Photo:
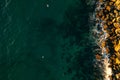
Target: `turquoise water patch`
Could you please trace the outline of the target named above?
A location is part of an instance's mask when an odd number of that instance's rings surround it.
[[[92,68],[92,59],[93,57],[89,39],[89,31],[88,18],[90,10],[84,1],[66,0],[13,0],[4,0],[0,2],[0,54],[0,80],[93,80],[92,75],[93,77]],[[91,70],[88,69],[91,68]]]

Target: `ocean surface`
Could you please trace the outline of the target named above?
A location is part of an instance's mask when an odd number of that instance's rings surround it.
[[[94,73],[93,64],[94,54],[92,50],[92,45],[90,37],[90,30],[92,26],[90,26],[89,15],[93,10],[93,8],[90,4],[91,2],[87,0],[0,0],[0,80],[96,80],[94,77]]]

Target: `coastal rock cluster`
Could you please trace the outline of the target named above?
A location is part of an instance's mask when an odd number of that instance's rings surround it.
[[[96,59],[101,61],[103,60],[104,67],[103,65],[103,67],[105,71],[104,77],[106,77],[105,80],[119,80],[120,78],[120,1],[118,0],[100,0],[96,2],[95,17],[96,26],[95,26],[97,29],[97,35],[99,35],[97,44],[98,44],[101,50],[101,52],[96,54]],[[104,64],[105,60],[107,60],[106,64],[105,62]],[[104,66],[109,65],[106,67]]]

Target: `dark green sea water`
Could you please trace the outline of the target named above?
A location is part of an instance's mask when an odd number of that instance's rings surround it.
[[[89,16],[89,12],[92,12],[92,8],[88,5],[87,4],[87,0],[0,0],[0,80],[95,80],[93,74],[93,54],[91,46],[92,47],[90,39],[90,35]],[[47,4],[49,4],[49,7],[47,7]]]

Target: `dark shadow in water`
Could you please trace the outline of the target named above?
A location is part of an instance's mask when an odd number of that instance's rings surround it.
[[[68,40],[63,46],[63,52],[62,59],[64,59],[65,60],[67,65],[67,69],[64,74],[65,75],[71,75],[72,73],[72,77],[71,80],[95,80],[94,75],[94,71],[93,62],[94,54],[92,48],[93,47],[89,38],[90,34],[89,35],[90,27],[92,27],[88,25],[90,24],[89,17],[89,13],[94,11],[94,7],[92,8],[84,1],[86,0],[80,0],[76,2],[76,6],[74,7],[72,6],[68,8],[64,17],[64,21],[63,24],[60,25],[60,29],[63,34],[63,37],[65,41]],[[76,50],[77,48],[79,50]],[[74,49],[75,47],[76,49]]]

